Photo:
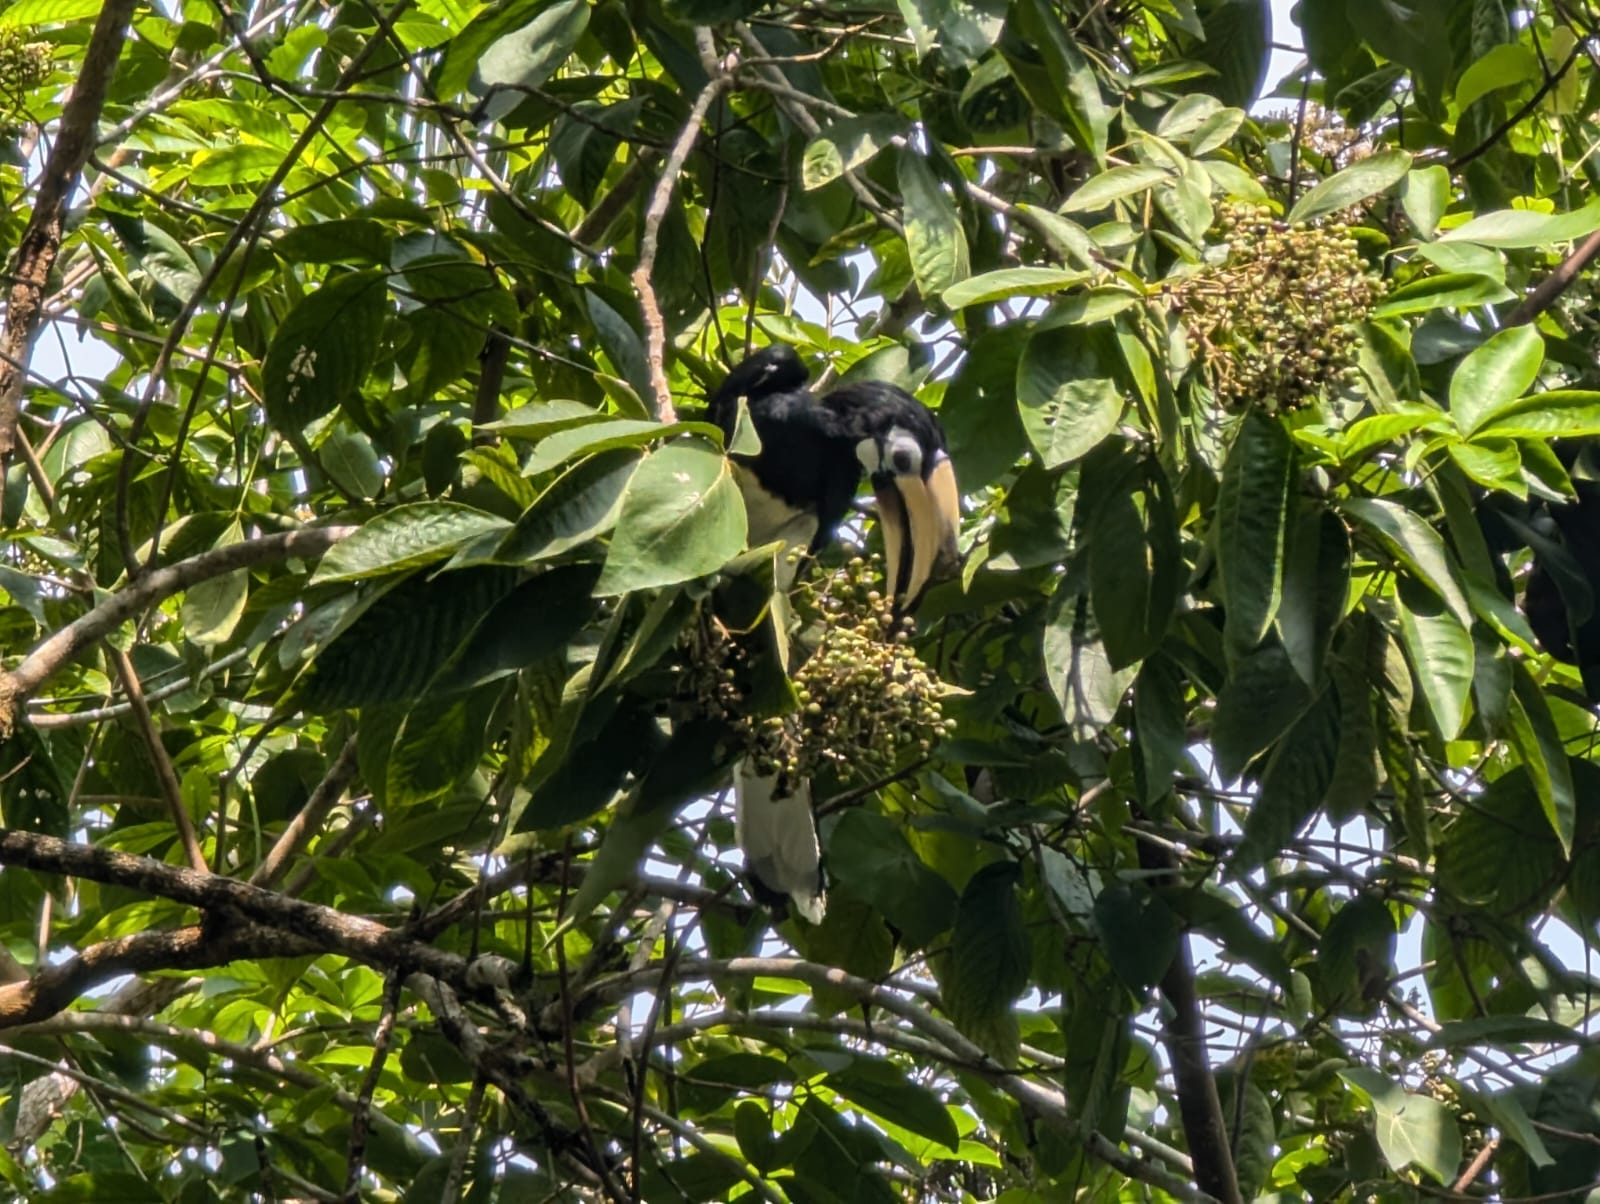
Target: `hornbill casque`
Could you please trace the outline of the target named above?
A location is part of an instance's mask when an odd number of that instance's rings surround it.
[[[876,380],[842,386],[818,397],[807,388],[810,373],[794,348],[774,343],[747,356],[708,398],[708,416],[732,443],[741,397],[762,445],[756,456],[734,458],[747,513],[750,547],[782,540],[779,587],[788,588],[798,567],[795,552],[814,554],[827,546],[852,505],[863,474],[868,475],[876,500],[890,590],[898,613],[909,614],[931,582],[951,575],[958,565],[959,493],[943,432],[933,413],[903,389]],[[760,775],[743,761],[734,770],[737,837],[758,893],[787,899],[808,921],[820,922],[824,908],[820,853],[809,782]]]

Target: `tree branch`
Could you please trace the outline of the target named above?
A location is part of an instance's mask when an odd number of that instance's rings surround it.
[[[46,284],[59,252],[69,200],[93,146],[93,136],[136,3],[132,0],[107,0],[100,8],[76,82],[63,110],[56,138],[39,180],[35,205],[17,247],[3,333],[0,337],[0,470],[16,446],[25,373],[17,367],[27,363],[42,318]]]
[[[647,340],[647,361],[658,419],[665,423],[676,422],[676,415],[664,366],[666,331],[652,279],[659,243],[660,228],[668,209],[676,182],[696,142],[711,106],[730,81],[730,76],[725,71],[714,74],[696,98],[689,115],[665,162],[646,211],[638,262],[632,274],[632,280],[640,301]]]
[[[0,1030],[34,1024],[60,1013],[91,989],[111,979],[144,971],[212,968],[235,960],[274,956],[300,956],[318,951],[313,944],[283,932],[254,925],[231,925],[219,931],[195,925],[168,932],[144,932],[100,942],[59,963],[47,966],[23,982],[0,986]]]
[[[82,649],[104,637],[142,610],[198,583],[240,569],[294,557],[315,558],[358,528],[347,526],[302,529],[226,545],[144,575],[35,647],[13,672],[0,671],[0,739],[9,734],[19,706]]]
[[[38,872],[62,874],[122,886],[208,910],[232,912],[263,925],[303,938],[320,951],[339,953],[372,966],[422,972],[460,987],[472,997],[488,997],[488,992],[471,984],[468,959],[411,939],[407,932],[221,876],[167,865],[162,862],[28,832],[0,829],[0,865],[24,867]]]
[[[163,794],[191,867],[204,874],[209,871],[197,834],[182,797],[182,788],[170,756],[165,748],[131,659],[126,651],[113,647],[110,658],[135,716]]]
[[[1176,954],[1161,982],[1161,992],[1174,1013],[1162,1031],[1171,1064],[1183,1127],[1199,1187],[1226,1204],[1243,1204],[1233,1160],[1232,1149],[1216,1083],[1207,1060],[1204,1023],[1196,992],[1189,936],[1181,935]],[[1137,846],[1142,868],[1175,875],[1178,863],[1169,850],[1141,840]]]

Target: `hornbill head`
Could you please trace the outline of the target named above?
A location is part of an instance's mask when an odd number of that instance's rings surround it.
[[[885,551],[886,573],[897,611],[910,612],[932,581],[947,578],[959,570],[959,491],[942,429],[933,413],[902,388],[882,382],[868,381],[839,388],[825,396],[821,403],[854,439],[856,457],[870,477],[876,498]]]
[[[733,437],[737,411],[737,400],[742,397],[752,404],[762,397],[803,390],[809,379],[809,371],[797,351],[787,344],[774,343],[752,353],[731,370],[718,387],[708,398],[708,419],[720,427],[730,442]]]

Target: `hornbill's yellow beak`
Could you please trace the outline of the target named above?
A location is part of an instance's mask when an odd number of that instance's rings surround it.
[[[910,613],[930,583],[952,577],[959,569],[960,560],[957,541],[960,519],[959,492],[951,461],[946,453],[938,451],[926,475],[913,473],[876,475],[873,482],[885,551],[885,564],[897,612]]]

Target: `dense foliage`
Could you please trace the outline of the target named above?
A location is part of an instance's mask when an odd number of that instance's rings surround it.
[[[1600,1065],[1586,1041],[1599,896],[1600,514],[1583,438],[1600,435],[1593,255],[1600,249],[1600,12],[1587,0],[1300,0],[1306,63],[1260,108],[1271,36],[1266,0],[326,0],[12,1],[0,11],[0,238],[8,252],[0,362],[0,866],[0,1182],[33,1200],[896,1200],[1584,1198],[1600,1179]],[[794,600],[773,593],[773,556],[747,550],[741,492],[700,399],[749,347],[793,343],[829,379],[890,379],[939,410],[966,499],[963,576],[933,589],[899,643],[867,577],[882,570],[872,518],[858,515]],[[763,733],[813,777],[830,886],[826,921],[775,920],[741,881],[726,796],[730,759]]]

